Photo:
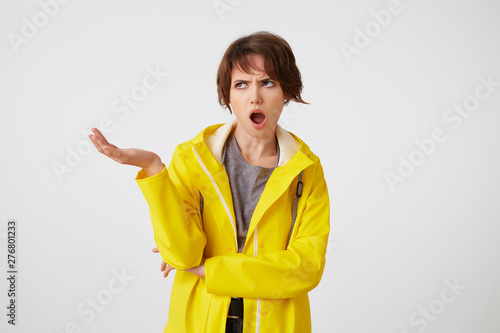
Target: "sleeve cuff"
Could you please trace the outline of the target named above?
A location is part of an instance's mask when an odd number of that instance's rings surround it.
[[[214,258],[206,258],[204,263],[205,267],[205,279],[207,291],[209,293],[213,293],[214,286],[213,285],[213,274],[212,265]]]
[[[141,169],[137,174],[135,178],[135,179],[137,183],[140,187],[146,187],[151,185],[164,178],[168,176],[167,168],[163,162],[163,168],[161,172],[155,175],[148,177],[146,172],[145,170],[141,168]]]

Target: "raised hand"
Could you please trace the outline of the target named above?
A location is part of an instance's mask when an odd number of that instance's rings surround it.
[[[109,143],[101,132],[95,128],[90,129],[95,135],[89,134],[87,135],[99,152],[119,163],[124,164],[137,166],[144,169],[147,173],[148,177],[160,173],[163,169],[163,164],[159,156],[153,152],[140,149],[132,148],[122,149],[113,144]]]

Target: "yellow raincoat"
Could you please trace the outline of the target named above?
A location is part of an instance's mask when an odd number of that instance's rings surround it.
[[[311,321],[308,294],[320,281],[323,272],[329,232],[329,196],[323,170],[318,157],[311,152],[308,146],[293,134],[277,125],[276,134],[280,148],[280,162],[268,181],[252,216],[243,252],[238,254],[236,226],[231,192],[227,174],[221,162],[223,146],[227,137],[237,124],[236,119],[227,123],[209,126],[191,140],[177,146],[167,171],[165,164],[161,173],[148,177],[143,169],[138,172],[136,180],[149,206],[157,246],[164,261],[177,269],[171,295],[168,320],[164,332],[187,333],[224,332],[231,297],[244,297],[244,333],[311,332]],[[289,244],[286,248],[292,217],[292,208],[296,193],[298,173],[303,170],[304,189],[298,205],[297,218]],[[205,257],[206,278],[200,278],[193,274],[181,270],[199,266]],[[204,199],[203,220],[200,215],[200,192]]]

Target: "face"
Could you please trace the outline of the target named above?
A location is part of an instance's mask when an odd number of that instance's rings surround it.
[[[264,70],[264,58],[260,55],[251,55],[251,60],[259,70],[248,73],[242,72],[236,65],[232,71],[230,95],[230,105],[238,121],[237,129],[255,138],[263,138],[275,135],[276,126],[284,106],[285,97],[282,89],[278,82],[272,81]]]

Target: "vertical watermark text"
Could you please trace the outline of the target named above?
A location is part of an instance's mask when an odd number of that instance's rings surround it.
[[[11,219],[7,221],[7,270],[7,295],[8,299],[7,310],[7,320],[8,324],[15,325],[18,312],[18,305],[16,296],[18,292],[18,270],[17,261],[18,257],[17,253],[18,225],[18,221],[15,219]]]

